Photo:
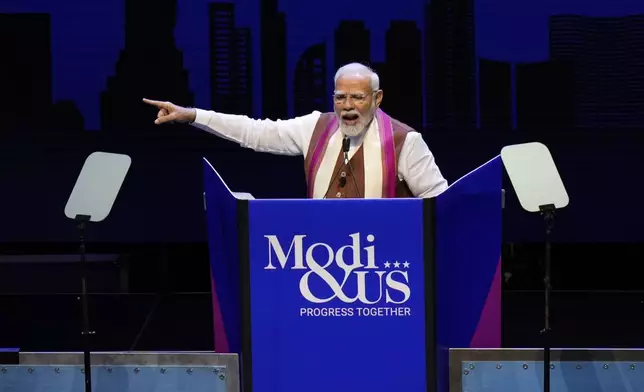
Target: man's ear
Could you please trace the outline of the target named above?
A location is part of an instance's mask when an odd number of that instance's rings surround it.
[[[383,97],[383,90],[378,90],[376,93],[375,101],[376,105],[376,107],[379,107],[382,101]]]

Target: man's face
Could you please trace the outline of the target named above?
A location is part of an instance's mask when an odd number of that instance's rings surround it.
[[[363,132],[372,120],[376,110],[382,98],[382,90],[375,93],[371,88],[369,77],[356,76],[339,78],[336,83],[334,97],[335,112],[339,119],[340,123],[340,131],[347,136],[356,136]]]

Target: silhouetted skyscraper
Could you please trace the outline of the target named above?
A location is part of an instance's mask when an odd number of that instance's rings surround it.
[[[211,3],[209,7],[210,25],[210,60],[211,82],[211,106],[213,110],[233,114],[242,114],[252,116],[252,97],[251,44],[250,29],[235,28],[234,3]]]
[[[273,119],[284,119],[288,115],[287,92],[287,61],[286,38],[286,23],[284,13],[278,12],[278,0],[260,0],[261,57],[262,93],[262,117]]]
[[[483,129],[496,130],[510,130],[512,127],[512,71],[510,63],[491,60],[481,58],[479,61],[479,94],[480,116],[480,126]]]
[[[428,126],[432,129],[446,129],[463,130],[475,128],[476,124],[476,65],[473,0],[432,0],[426,7],[425,23],[426,91],[427,100],[426,105]]]
[[[370,32],[365,27],[364,22],[350,20],[348,21],[341,21],[334,34],[334,58],[335,68],[333,74],[340,67],[349,63],[356,62],[368,65],[371,59],[370,40]]]
[[[42,130],[48,126],[48,121],[52,103],[52,68],[50,34],[50,14],[0,14],[0,34],[3,44],[0,59],[0,129],[7,130],[25,129]]]
[[[573,68],[574,94],[576,126],[582,128],[642,128],[644,123],[644,15],[638,15],[615,18],[599,18],[571,15],[558,15],[550,18],[550,47],[551,59],[571,64]]]
[[[50,128],[56,131],[71,134],[75,133],[78,134],[81,132],[85,131],[84,118],[74,102],[70,100],[62,100],[56,102],[53,106],[52,111]]]
[[[385,40],[386,72],[382,79],[386,77],[387,87],[383,101],[383,108],[393,117],[418,130],[422,130],[423,122],[422,49],[422,39],[421,32],[413,21],[393,21],[387,31]]]
[[[235,33],[235,39],[236,59],[238,68],[235,73],[235,80],[237,84],[238,90],[239,105],[247,115],[252,115],[253,107],[253,93],[252,72],[253,66],[252,55],[252,37],[250,28],[236,28]]]
[[[125,46],[116,65],[115,76],[108,78],[106,91],[101,95],[101,117],[102,129],[125,132],[153,127],[154,110],[142,102],[143,97],[168,101],[184,106],[194,106],[193,95],[189,90],[188,75],[183,66],[182,54],[176,47],[173,32],[176,20],[176,0],[126,0],[126,29]]]
[[[572,68],[569,64],[552,61],[517,64],[515,65],[517,129],[522,130],[557,131],[571,129],[574,125],[574,104],[573,77]]]
[[[309,47],[303,52],[298,61],[296,66],[294,78],[294,114],[297,116],[308,114],[315,110],[326,112],[331,100],[331,94],[327,94],[326,83],[326,43],[320,43]]]

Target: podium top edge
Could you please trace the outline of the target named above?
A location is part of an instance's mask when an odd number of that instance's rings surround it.
[[[178,352],[92,352],[91,356],[94,365],[120,365],[124,366],[135,365],[152,365],[161,366],[165,365],[202,366],[233,366],[238,359],[238,355],[234,353],[198,352]],[[83,361],[83,352],[23,352],[19,354],[19,365],[82,365]]]
[[[481,165],[475,168],[469,172],[459,178],[448,186],[447,190],[454,186],[461,181],[474,174],[478,171],[483,169],[486,166],[497,160],[501,160],[501,154],[497,154],[496,156],[490,159]]]

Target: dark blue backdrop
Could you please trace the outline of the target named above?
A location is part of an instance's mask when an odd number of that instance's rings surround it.
[[[497,154],[502,146],[513,142],[543,140],[552,150],[571,197],[571,207],[562,213],[556,240],[579,241],[640,241],[644,236],[638,222],[644,215],[639,203],[643,195],[638,184],[644,117],[644,24],[644,3],[631,1],[583,1],[435,0],[428,4],[421,0],[400,1],[395,6],[364,1],[311,3],[298,1],[240,0],[231,3],[177,0],[62,1],[24,0],[0,4],[0,36],[6,50],[0,69],[0,128],[0,182],[2,190],[0,241],[73,241],[74,230],[61,212],[85,156],[96,149],[132,154],[134,165],[111,217],[93,232],[95,241],[205,241],[200,158],[205,155],[237,190],[248,190],[260,197],[304,197],[301,158],[271,157],[250,152],[187,127],[153,127],[154,112],[140,102],[145,97],[256,117],[284,118],[316,109],[329,109],[333,73],[338,65],[351,61],[367,62],[383,76],[384,110],[421,131],[450,182]],[[508,240],[532,240],[540,238],[539,222],[519,211],[510,191],[505,225]],[[610,208],[600,214],[597,206]]]
[[[91,292],[159,293],[194,291],[203,293],[168,296],[158,294],[92,295],[91,316],[98,350],[159,349],[210,350],[212,334],[201,160],[205,155],[232,188],[266,198],[305,197],[302,159],[254,153],[186,126],[153,127],[155,110],[142,104],[141,98],[172,100],[178,104],[276,118],[329,108],[333,73],[338,64],[351,61],[369,62],[382,76],[383,110],[420,130],[450,182],[498,154],[504,144],[540,140],[550,147],[570,195],[571,205],[557,217],[556,242],[585,242],[584,246],[554,245],[553,284],[556,289],[643,289],[636,269],[641,247],[590,243],[644,241],[641,170],[644,165],[644,3],[640,1],[554,0],[435,0],[428,6],[421,0],[388,3],[359,0],[318,2],[242,0],[224,4],[199,0],[0,0],[0,247],[3,253],[74,253],[76,228],[63,215],[64,206],[86,155],[96,150],[130,153],[134,162],[110,217],[88,231],[89,251],[121,253],[119,262],[92,265]],[[80,349],[77,265],[27,263],[0,264],[0,289],[10,322],[4,323],[0,347],[64,351]],[[536,347],[542,325],[542,294],[507,291],[518,288],[541,289],[541,247],[511,243],[542,239],[540,219],[521,211],[507,183],[507,207],[504,213],[504,272],[512,278],[504,283],[504,343],[514,347]],[[560,347],[642,346],[641,294],[580,292],[553,294],[553,338]],[[128,313],[128,324],[113,324]]]

